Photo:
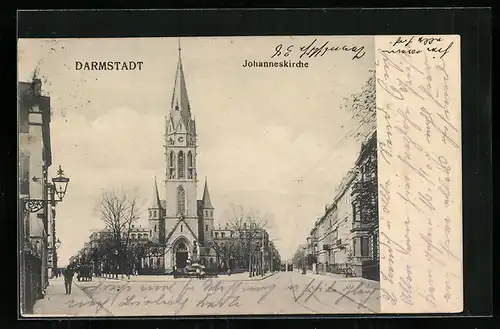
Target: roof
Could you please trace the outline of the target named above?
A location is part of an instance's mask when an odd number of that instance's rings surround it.
[[[203,207],[204,208],[213,209],[213,205],[212,207],[208,186],[207,179],[205,176],[205,183],[203,195],[202,199]]]
[[[182,63],[180,47],[179,45],[179,54],[178,61],[175,78],[170,111],[171,120],[173,127],[177,130],[180,124],[182,123],[188,131],[190,127],[191,114],[184,72]]]
[[[156,177],[154,179],[153,196],[152,203],[152,207],[150,208],[161,208],[161,201],[160,201],[158,189]]]

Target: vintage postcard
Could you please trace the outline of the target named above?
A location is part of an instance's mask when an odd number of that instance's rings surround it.
[[[19,303],[23,316],[50,317],[337,314],[456,313],[463,310],[461,168],[460,37],[451,35],[364,36],[289,36],[69,39],[18,39],[19,202],[20,288]]]

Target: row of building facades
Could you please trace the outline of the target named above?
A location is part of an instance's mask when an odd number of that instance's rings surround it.
[[[56,215],[55,207],[56,201],[54,185],[50,182],[48,172],[52,164],[50,125],[51,118],[50,97],[42,95],[42,84],[40,79],[35,79],[31,82],[18,82],[18,142],[19,147],[18,158],[19,164],[18,171],[19,187],[18,222],[18,244],[20,252],[19,262],[20,272],[19,288],[20,294],[20,308],[22,313],[27,314],[32,313],[34,304],[36,300],[44,297],[49,282],[49,278],[53,276],[53,269],[57,267],[57,244],[55,219]]]
[[[320,273],[324,272],[345,274],[355,276],[362,276],[370,279],[379,280],[379,228],[378,214],[377,151],[377,144],[376,133],[373,133],[362,146],[354,166],[343,179],[341,183],[336,190],[332,203],[325,206],[325,213],[316,220],[304,246],[305,265],[314,271]]]

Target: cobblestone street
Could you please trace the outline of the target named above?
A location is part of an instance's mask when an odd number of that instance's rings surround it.
[[[295,272],[280,272],[260,280],[251,280],[246,273],[220,279],[191,280],[168,277],[151,277],[149,281],[139,281],[140,277],[132,277],[130,281],[97,278],[90,282],[74,282],[72,295],[64,295],[64,280],[56,279],[51,281],[46,297],[35,305],[36,316],[131,316],[162,315],[166,316],[185,315],[201,315],[292,314],[371,313],[378,312],[380,308],[380,298],[379,283],[358,278],[345,279],[309,273],[305,275]]]

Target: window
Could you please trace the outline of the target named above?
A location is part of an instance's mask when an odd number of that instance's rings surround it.
[[[189,151],[187,156],[188,170],[188,179],[192,179],[193,177],[193,165],[194,167],[193,157],[191,151]]]
[[[182,234],[183,230],[183,225],[181,225],[180,227],[180,231]]]
[[[213,217],[213,211],[210,211],[210,217]]]
[[[184,155],[183,151],[179,151],[178,158],[178,178],[185,178],[185,162]]]
[[[217,240],[218,236],[218,232],[215,233],[215,237]]]
[[[157,215],[157,211],[154,211],[154,216],[156,219]]]
[[[205,225],[205,231],[208,232],[208,225]]]
[[[150,230],[150,235],[152,235],[152,230]]]
[[[211,230],[211,235],[213,238],[213,230]]]
[[[173,151],[170,151],[169,158],[169,167],[172,167],[170,168],[174,167],[175,162],[175,158],[174,153]]]
[[[359,253],[357,251],[357,239],[359,238],[353,238],[353,251],[352,249],[353,256],[357,256]]]
[[[357,215],[358,215],[357,212],[358,209],[357,208],[356,201],[354,201],[353,200],[352,205],[353,221],[358,221],[359,219]]]
[[[138,239],[142,239],[142,234],[138,234]]]
[[[180,185],[177,189],[177,213],[181,215],[183,215],[185,212],[185,191],[183,187],[181,186]]]
[[[154,228],[154,232],[157,232],[157,225],[155,225]]]
[[[364,257],[369,257],[369,237],[361,237],[361,256]]]
[[[135,239],[136,235],[134,234],[132,234],[131,237],[133,239]]]
[[[225,237],[225,233],[223,232],[221,232],[221,238],[224,239]]]

